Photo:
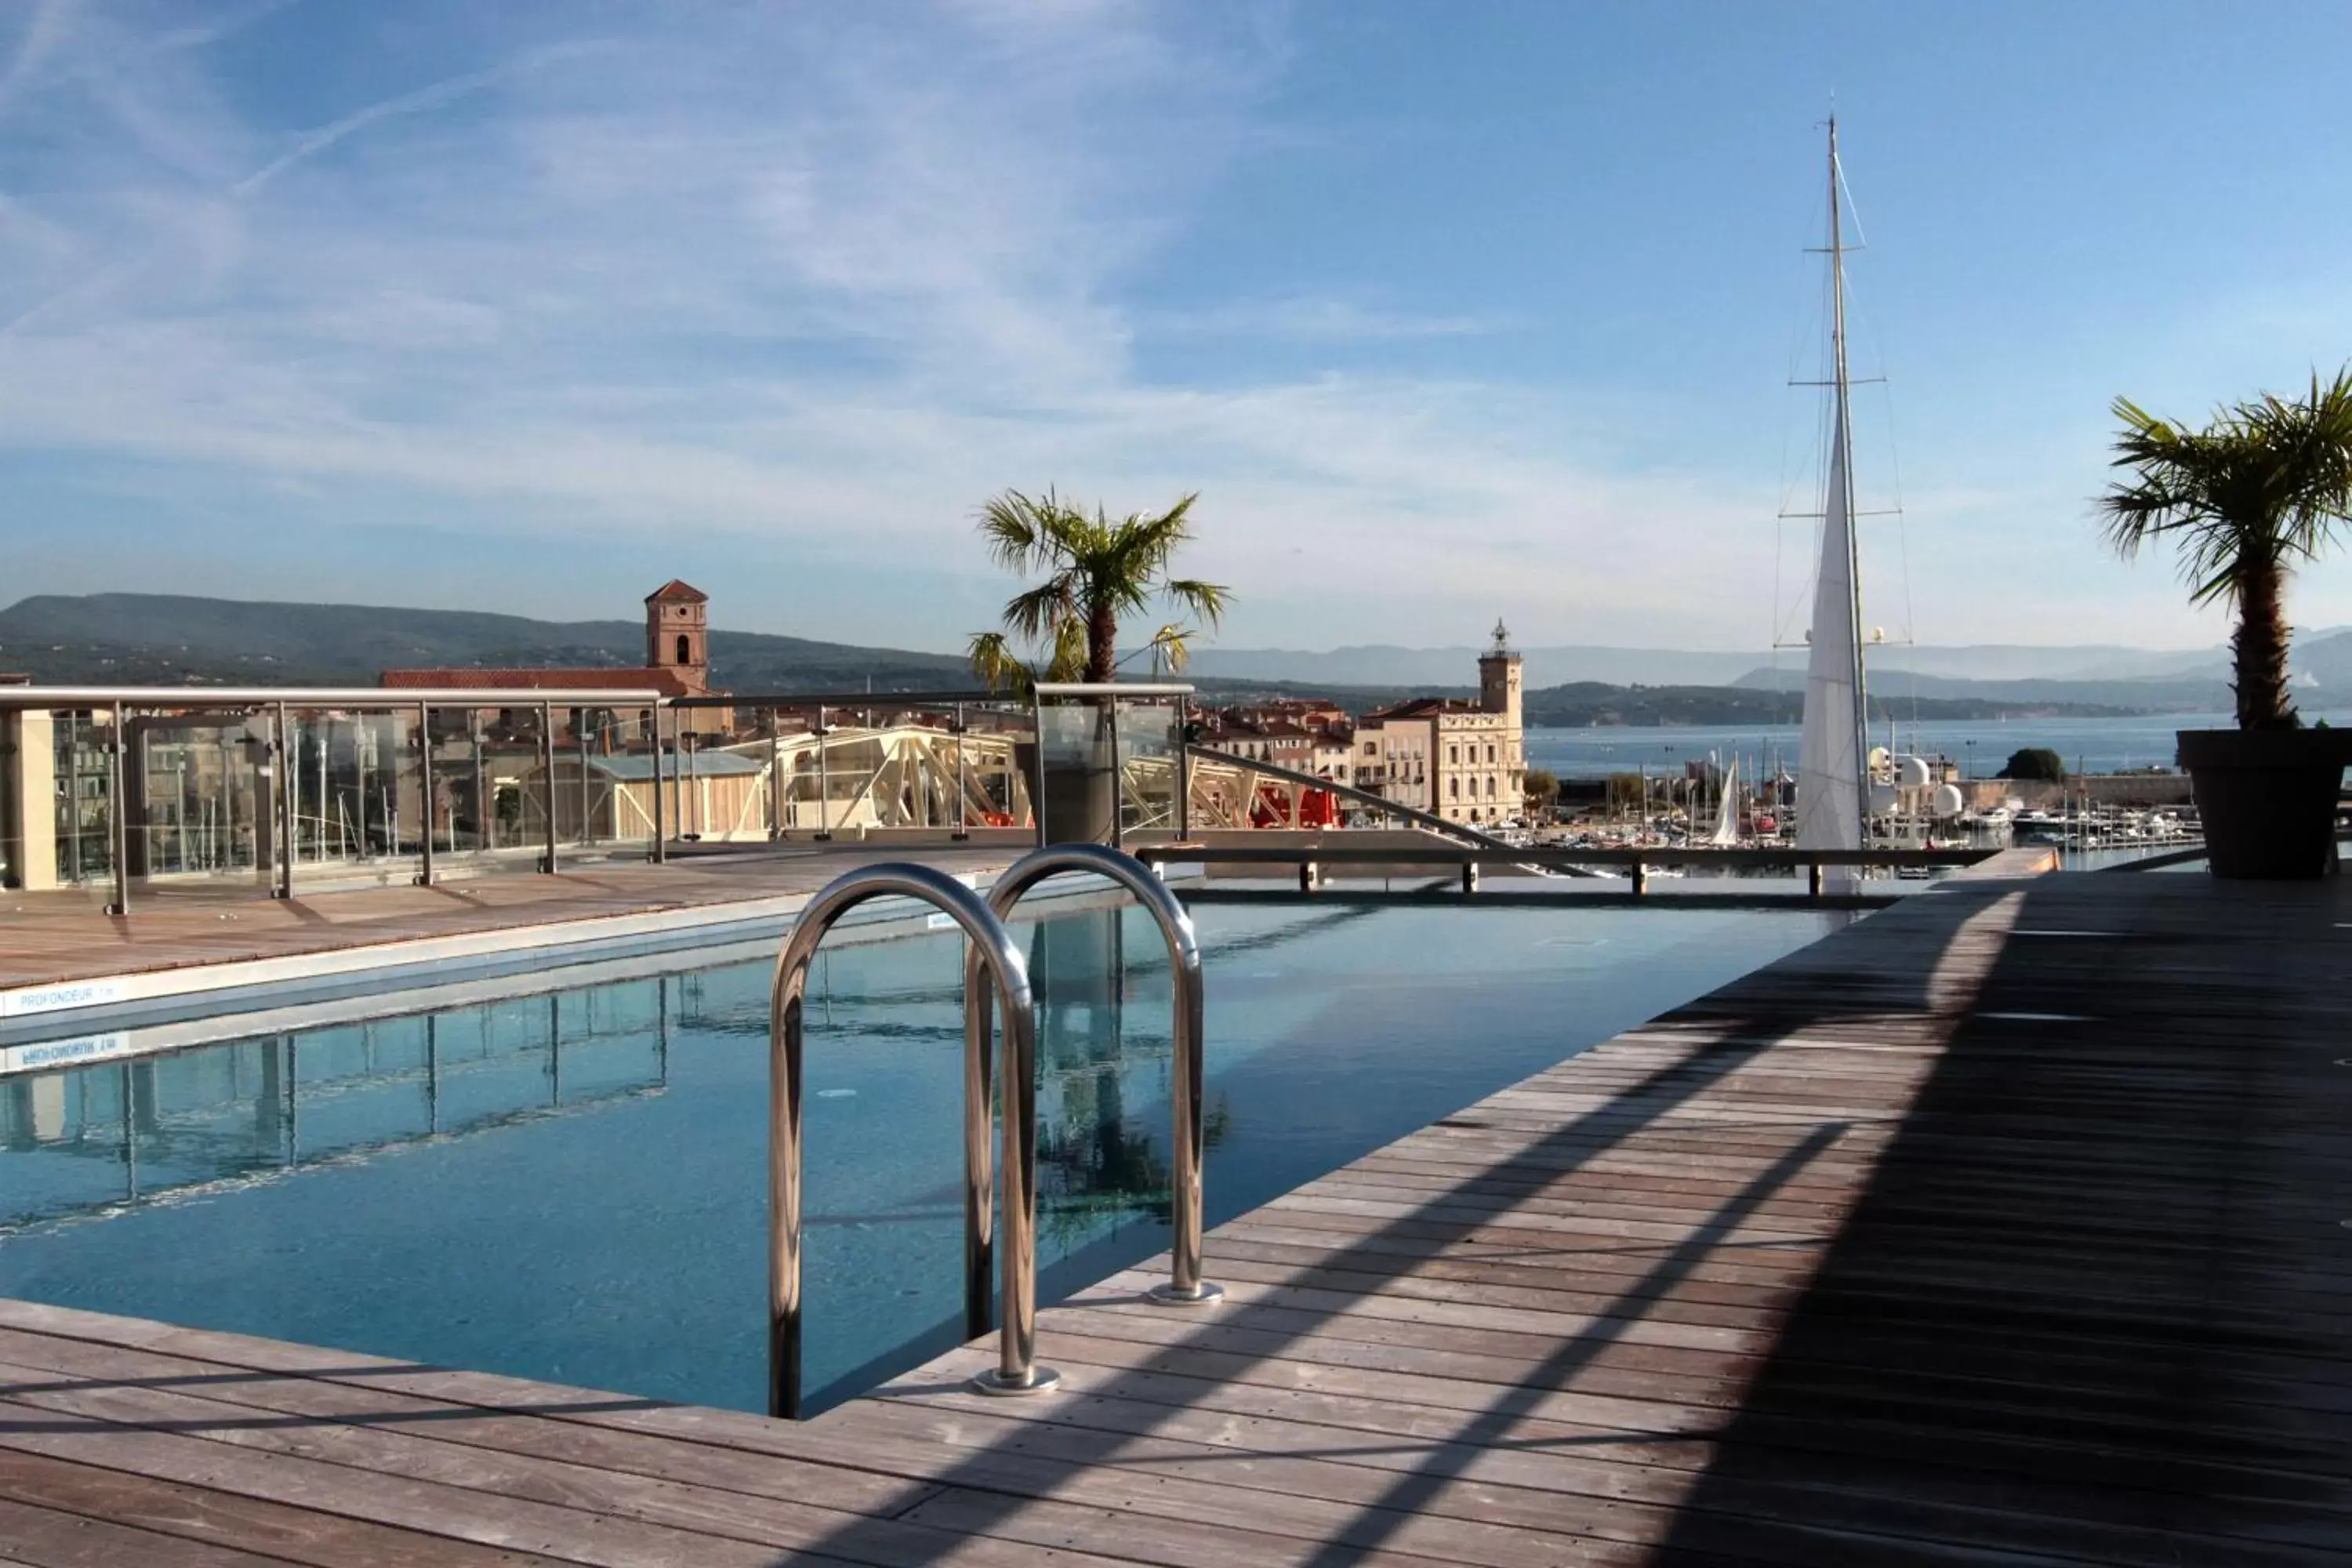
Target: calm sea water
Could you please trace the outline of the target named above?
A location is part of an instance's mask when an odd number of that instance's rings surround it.
[[[2058,751],[2073,772],[2106,773],[2152,766],[2172,768],[2178,730],[2234,727],[2228,714],[2168,714],[2112,719],[2057,719],[1898,723],[1893,736],[1902,752],[1950,757],[1971,776],[1992,776],[2018,749],[2046,747]],[[1800,732],[1795,726],[1627,726],[1577,729],[1530,728],[1525,736],[1528,763],[1565,778],[1591,778],[1643,769],[1679,771],[1683,763],[1714,758],[1721,764],[1738,754],[1745,771],[1779,764],[1795,770]],[[2333,726],[2352,725],[2352,711],[2311,710],[2305,712],[2306,722],[2325,719]],[[1883,726],[1874,731],[1874,744],[1888,744],[1889,731]]]

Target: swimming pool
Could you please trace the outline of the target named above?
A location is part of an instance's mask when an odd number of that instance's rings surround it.
[[[740,961],[706,967],[669,953],[639,976],[0,1079],[0,1294],[701,1404],[760,1409],[764,1400],[767,963]],[[1206,1209],[1211,1226],[1824,934],[1854,917],[1823,910],[1210,906],[1198,910],[1208,989]],[[953,1342],[961,1321],[961,941],[951,932],[828,949],[810,985],[805,1367],[813,1410]],[[1039,994],[1040,1294],[1046,1301],[1165,1247],[1169,1002],[1164,947],[1139,911],[1079,909],[1022,927]],[[1124,984],[1097,979],[1110,959],[1124,959]]]

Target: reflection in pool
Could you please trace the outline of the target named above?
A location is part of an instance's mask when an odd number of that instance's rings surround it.
[[[756,1408],[762,1401],[767,964],[735,963],[0,1079],[0,1294],[682,1400]],[[1209,986],[1207,1210],[1213,1225],[1822,935],[1851,917],[1807,910],[1207,906],[1199,911]],[[809,1387],[844,1393],[950,1342],[961,1312],[961,939],[939,933],[826,951],[810,988],[806,1363]],[[1169,1021],[1164,947],[1142,914],[1098,911],[1057,914],[1024,931],[1039,994],[1040,1256],[1047,1300],[1164,1247]]]

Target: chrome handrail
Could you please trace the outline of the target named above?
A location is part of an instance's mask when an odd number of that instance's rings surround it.
[[[836,878],[811,899],[780,952],[771,996],[771,1235],[770,1413],[796,1419],[801,1403],[803,1002],[808,969],[824,935],[849,909],[877,897],[901,896],[923,900],[951,917],[969,938],[971,965],[983,968],[1005,997],[1002,1086],[1004,1224],[1007,1245],[1002,1284],[1005,1305],[998,1369],[971,1380],[983,1392],[1010,1394],[1042,1392],[1057,1383],[1057,1374],[1034,1362],[1036,1329],[1034,1213],[1035,1123],[1034,1006],[1024,961],[1002,921],[972,889],[946,873],[927,866],[901,862],[856,868]],[[988,1215],[986,1035],[982,1026],[978,1093],[967,1055],[967,1222]],[[976,997],[967,989],[967,1041]]]
[[[1189,914],[1162,880],[1137,858],[1100,845],[1070,843],[1043,847],[1025,855],[998,877],[988,898],[989,908],[1002,920],[1034,885],[1059,872],[1086,872],[1105,878],[1126,887],[1156,921],[1168,943],[1174,1005],[1172,1086],[1171,1225],[1172,1232],[1171,1281],[1150,1291],[1153,1300],[1171,1305],[1202,1305],[1222,1298],[1223,1289],[1202,1279],[1204,1125],[1202,1114],[1204,1009],[1201,949]],[[976,946],[966,963],[967,1061],[985,1052],[990,1030],[991,989]]]

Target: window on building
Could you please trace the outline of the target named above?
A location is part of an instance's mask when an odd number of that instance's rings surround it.
[[[676,662],[681,665],[691,664],[690,639],[687,635],[679,635],[676,641]]]
[[[1449,798],[1459,798],[1459,778],[1449,779]]]
[[[1495,764],[1496,761],[1496,747],[1490,742],[1486,747],[1486,761],[1489,765]]]
[[[1447,749],[1447,759],[1449,763],[1458,763],[1458,747],[1450,745]]]

